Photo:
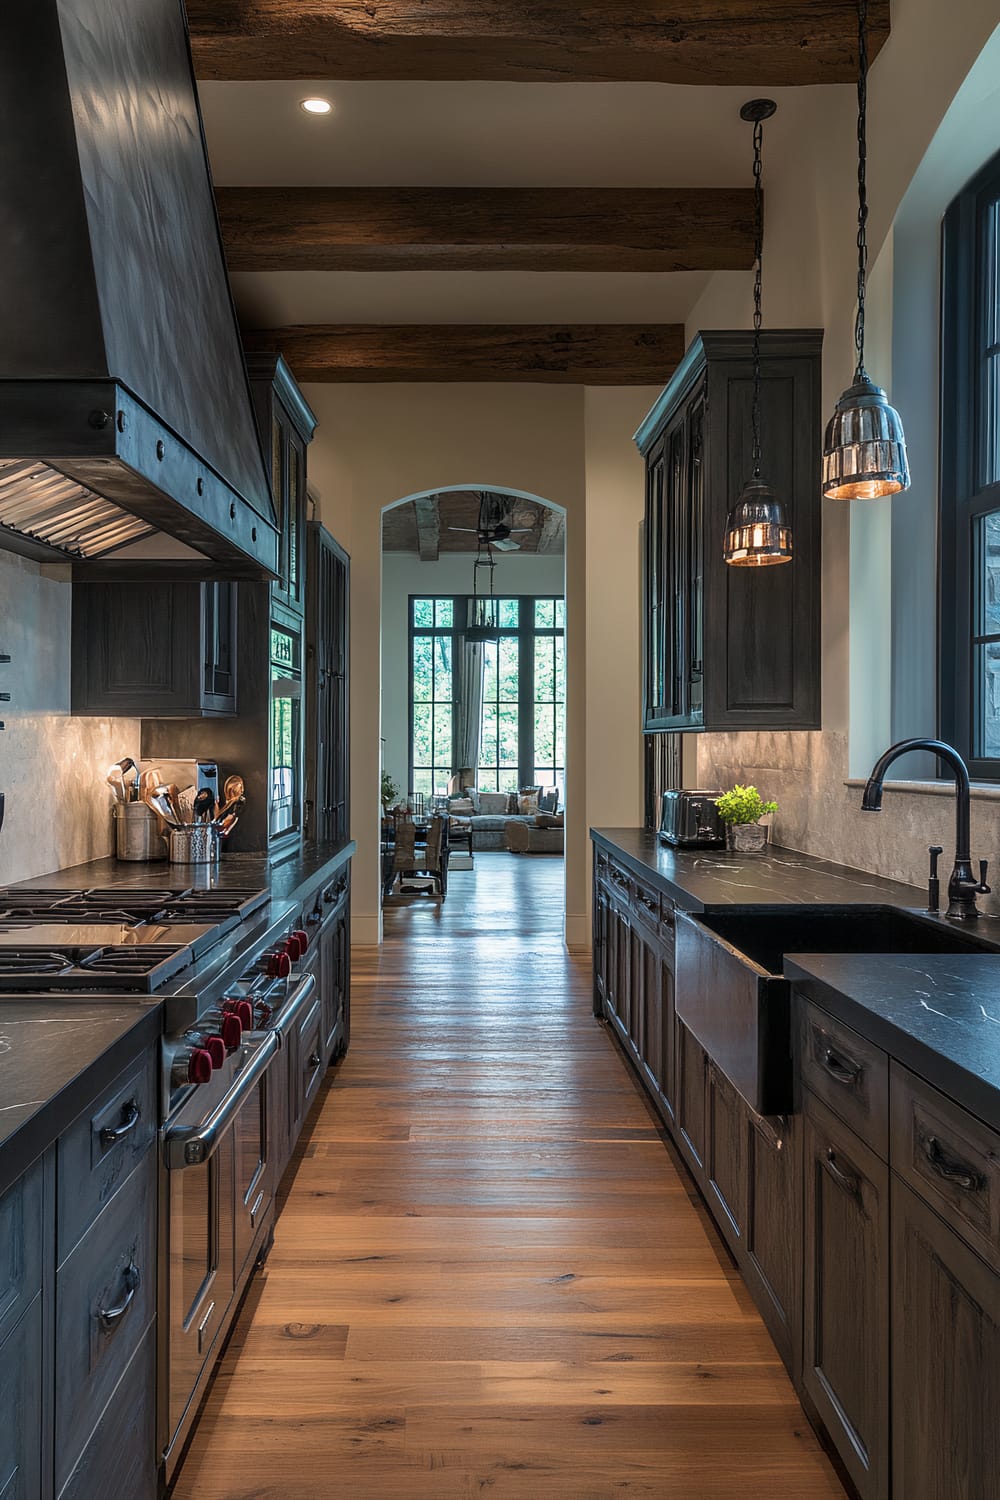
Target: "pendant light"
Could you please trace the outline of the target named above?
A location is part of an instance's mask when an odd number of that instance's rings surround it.
[[[867,261],[866,229],[868,214],[866,178],[867,56],[867,0],[858,0],[858,224],[857,237],[858,261],[857,308],[855,327],[856,367],[852,385],[841,395],[825,433],[822,488],[824,496],[833,499],[876,499],[906,490],[910,483],[902,424],[899,415],[887,400],[886,393],[872,382],[864,367],[865,301]]]
[[[763,566],[789,562],[792,557],[792,535],[782,505],[773,489],[761,477],[760,348],[762,290],[763,198],[761,182],[763,121],[773,115],[777,107],[773,100],[757,99],[748,102],[740,110],[741,119],[753,123],[753,156],[755,228],[754,304],[753,325],[752,474],[727,518],[724,546],[724,561],[731,566]]]
[[[474,566],[473,596],[470,602],[470,618],[463,633],[466,640],[474,642],[495,642],[499,640],[499,603],[494,594],[494,576],[495,562],[490,544],[480,542]],[[489,569],[489,595],[479,591],[480,569]],[[482,552],[485,544],[485,556]]]

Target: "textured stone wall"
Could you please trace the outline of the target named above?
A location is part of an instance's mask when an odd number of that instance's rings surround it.
[[[0,551],[0,652],[11,655],[10,664],[0,664],[0,691],[11,693],[11,702],[0,705],[0,715],[7,727],[0,735],[0,790],[6,795],[6,816],[0,835],[0,882],[22,880],[112,851],[111,794],[104,781],[110,762],[127,754],[138,756],[139,721],[70,717],[70,668],[71,586],[63,570],[48,570],[49,577],[34,563]]]
[[[783,846],[923,887],[926,882],[929,844],[942,845],[941,873],[946,879],[954,853],[954,798],[950,782],[932,790],[887,786],[880,815],[861,813],[861,785],[847,785],[847,739],[842,733],[817,731],[703,735],[698,737],[698,786],[726,788],[736,782],[755,784],[765,799],[780,803],[772,824],[772,839]],[[972,809],[972,855],[991,859],[993,884],[1000,888],[1000,789],[974,794]],[[1000,903],[995,895],[980,902],[983,908],[1000,912]]]

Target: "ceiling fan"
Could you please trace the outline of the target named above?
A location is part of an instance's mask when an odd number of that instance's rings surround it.
[[[480,545],[492,546],[501,551],[519,550],[521,544],[511,539],[514,534],[530,532],[534,527],[512,527],[510,523],[512,516],[512,509],[502,497],[492,495],[484,491],[479,494],[479,516],[477,528],[449,526],[448,530],[475,534]]]

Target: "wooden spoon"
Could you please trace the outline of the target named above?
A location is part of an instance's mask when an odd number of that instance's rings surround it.
[[[242,776],[235,774],[227,777],[223,789],[223,803],[228,804],[243,797],[245,790],[244,780]]]

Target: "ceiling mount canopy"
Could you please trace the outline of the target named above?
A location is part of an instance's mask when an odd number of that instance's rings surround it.
[[[763,238],[762,151],[763,122],[775,113],[777,106],[773,100],[758,97],[745,103],[739,112],[742,120],[753,124],[753,157],[755,228],[753,344],[752,451],[752,476],[745,484],[735,505],[728,514],[724,543],[724,560],[731,566],[764,566],[789,562],[792,556],[792,535],[781,503],[773,488],[761,478],[760,336],[762,321],[762,260]]]
[[[889,403],[885,391],[871,381],[864,364],[865,312],[868,208],[866,174],[867,146],[866,142],[868,53],[867,42],[868,0],[858,0],[858,229],[857,309],[855,327],[856,368],[851,386],[841,395],[826,430],[823,461],[823,493],[828,499],[875,499],[906,491],[910,483],[902,421]]]

